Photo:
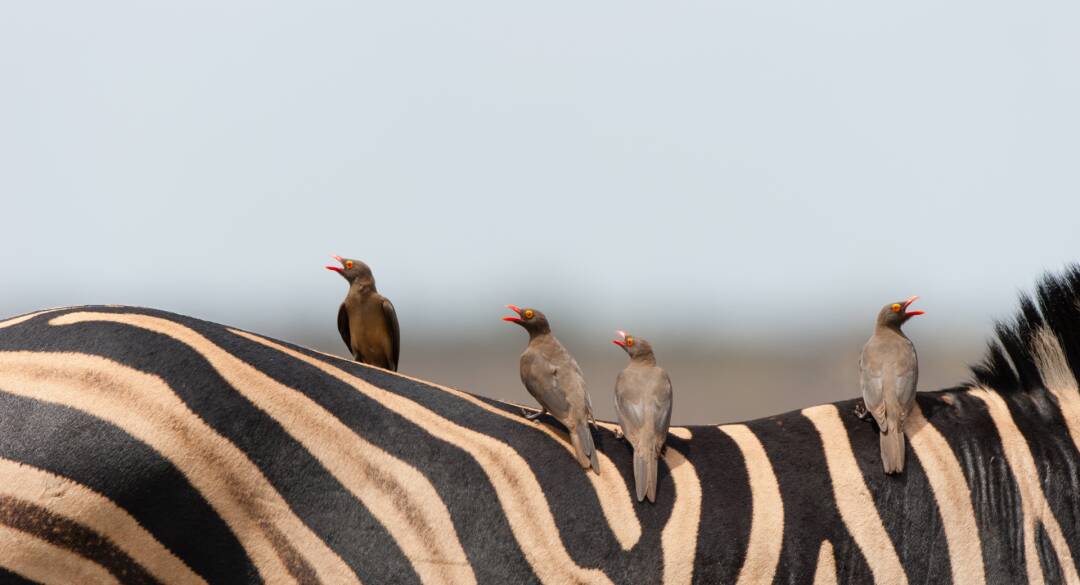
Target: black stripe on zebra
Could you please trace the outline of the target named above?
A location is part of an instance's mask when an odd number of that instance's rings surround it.
[[[697,570],[694,577],[702,583],[734,583],[747,553],[747,542],[751,528],[752,498],[746,464],[738,447],[730,437],[714,427],[690,427],[693,439],[686,444],[687,456],[695,462],[702,486],[701,518],[697,545]],[[723,489],[705,489],[705,486],[723,486]]]
[[[872,575],[862,553],[851,537],[838,513],[823,451],[822,439],[812,424],[796,411],[747,423],[747,427],[759,438],[768,455],[780,487],[785,515],[782,549],[775,582],[811,582],[815,573],[819,549],[823,541],[829,540],[833,548],[840,582],[872,582]]]
[[[926,496],[932,492],[926,473],[911,446],[906,447],[909,453],[903,474],[897,475],[882,474],[878,434],[874,425],[867,421],[862,421],[852,415],[857,400],[837,403],[858,465],[886,530],[911,583],[949,582],[952,573],[941,514],[935,498]],[[864,554],[875,554],[872,550]],[[928,401],[921,400],[920,406]]]
[[[71,479],[107,497],[126,510],[159,541],[180,557],[198,574],[211,583],[241,580],[258,580],[258,575],[243,549],[223,521],[177,469],[151,449],[114,426],[74,409],[8,394],[0,386],[0,425],[4,440],[0,441],[0,457],[22,462]]]

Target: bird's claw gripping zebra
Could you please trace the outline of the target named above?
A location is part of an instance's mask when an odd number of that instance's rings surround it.
[[[857,400],[852,410],[853,415],[857,418],[861,420],[867,421],[872,420],[872,416],[869,411],[866,407],[862,400]]]
[[[0,322],[0,582],[97,583],[676,583],[1076,583],[1080,544],[1077,458],[1080,441],[1080,271],[1044,280],[1034,300],[1023,299],[1018,319],[1003,325],[971,384],[919,395],[906,424],[910,454],[903,475],[882,475],[876,430],[852,416],[852,400],[739,424],[671,428],[655,506],[632,502],[631,446],[615,440],[608,423],[595,433],[601,474],[584,471],[571,456],[561,428],[528,422],[511,406],[203,321],[151,310],[115,307],[84,307],[45,311]]]

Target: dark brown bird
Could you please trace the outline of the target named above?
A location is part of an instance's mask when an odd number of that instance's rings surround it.
[[[529,333],[529,342],[520,359],[520,376],[528,392],[539,402],[541,409],[538,413],[525,417],[533,421],[548,412],[567,428],[579,464],[584,468],[592,468],[595,473],[600,473],[598,459],[589,425],[592,414],[591,406],[582,372],[576,361],[555,337],[544,314],[532,308],[521,309],[513,305],[506,306],[518,316],[506,316],[503,320],[519,324]]]
[[[915,398],[918,376],[918,361],[914,346],[901,330],[901,326],[913,316],[924,314],[924,311],[906,311],[918,297],[913,296],[905,301],[893,303],[884,306],[877,317],[874,332],[863,348],[860,360],[860,380],[864,406],[858,414],[863,417],[868,413],[873,416],[879,428],[880,449],[884,473],[890,474],[903,472],[905,462],[905,446],[904,425]]]
[[[398,321],[394,307],[389,300],[377,292],[371,269],[363,261],[332,256],[342,265],[325,267],[342,275],[349,284],[349,290],[339,309],[337,323],[341,337],[356,361],[394,371],[399,367],[400,335]]]
[[[647,496],[650,502],[655,502],[658,460],[664,447],[669,428],[673,399],[671,382],[667,372],[658,366],[652,347],[646,340],[618,331],[620,338],[612,341],[623,348],[630,357],[630,362],[618,375],[615,388],[615,400],[616,410],[623,435],[634,449],[634,472],[637,500],[642,501]]]

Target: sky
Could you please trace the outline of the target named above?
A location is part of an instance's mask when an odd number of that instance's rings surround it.
[[[983,335],[1043,273],[1080,258],[1080,100],[1078,4],[1066,2],[909,2],[902,5],[835,0],[824,2],[549,2],[538,4],[496,2],[16,2],[0,7],[0,210],[0,313],[10,315],[62,304],[121,303],[168,309],[289,339],[293,331],[332,330],[346,283],[322,268],[332,253],[366,260],[399,313],[404,337],[451,343],[472,338],[511,339],[499,320],[506,302],[543,308],[555,327],[607,336],[616,328],[710,340],[805,344],[838,331],[867,330],[880,305],[920,293],[927,336]]]

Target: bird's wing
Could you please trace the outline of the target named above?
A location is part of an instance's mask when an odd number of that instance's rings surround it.
[[[644,381],[638,372],[624,370],[618,376],[616,388],[616,403],[620,421],[625,436],[635,447],[644,426],[652,423],[652,405],[647,403],[642,391]]]
[[[551,362],[536,352],[526,351],[522,356],[520,364],[521,378],[529,393],[550,413],[557,418],[563,418],[568,414],[570,407],[562,388],[560,388],[558,370]]]
[[[628,418],[629,414],[625,404],[625,389],[624,372],[620,371],[616,379],[615,392],[615,406],[618,422],[622,430],[624,436],[629,440],[629,436],[630,424]]]
[[[658,391],[653,394],[654,420],[655,426],[657,433],[656,437],[661,447],[664,443],[670,425],[670,421],[673,404],[673,396],[670,378],[666,372],[660,377]]]
[[[392,361],[390,365],[390,370],[397,371],[399,363],[400,349],[400,336],[399,325],[395,309],[391,302],[387,299],[383,297],[382,304],[382,308],[384,316],[386,320],[387,328],[390,337]]]
[[[880,368],[874,368],[864,357],[860,359],[860,385],[866,409],[872,414],[880,427],[884,428],[886,420],[883,377]]]
[[[898,421],[902,424],[914,400],[917,387],[918,373],[917,357],[913,345],[910,345],[911,352],[898,365],[898,371],[895,378],[897,401],[900,408]]]
[[[351,343],[351,338],[348,314],[344,302],[340,306],[337,318],[337,324],[340,335],[351,355],[353,354]]]

